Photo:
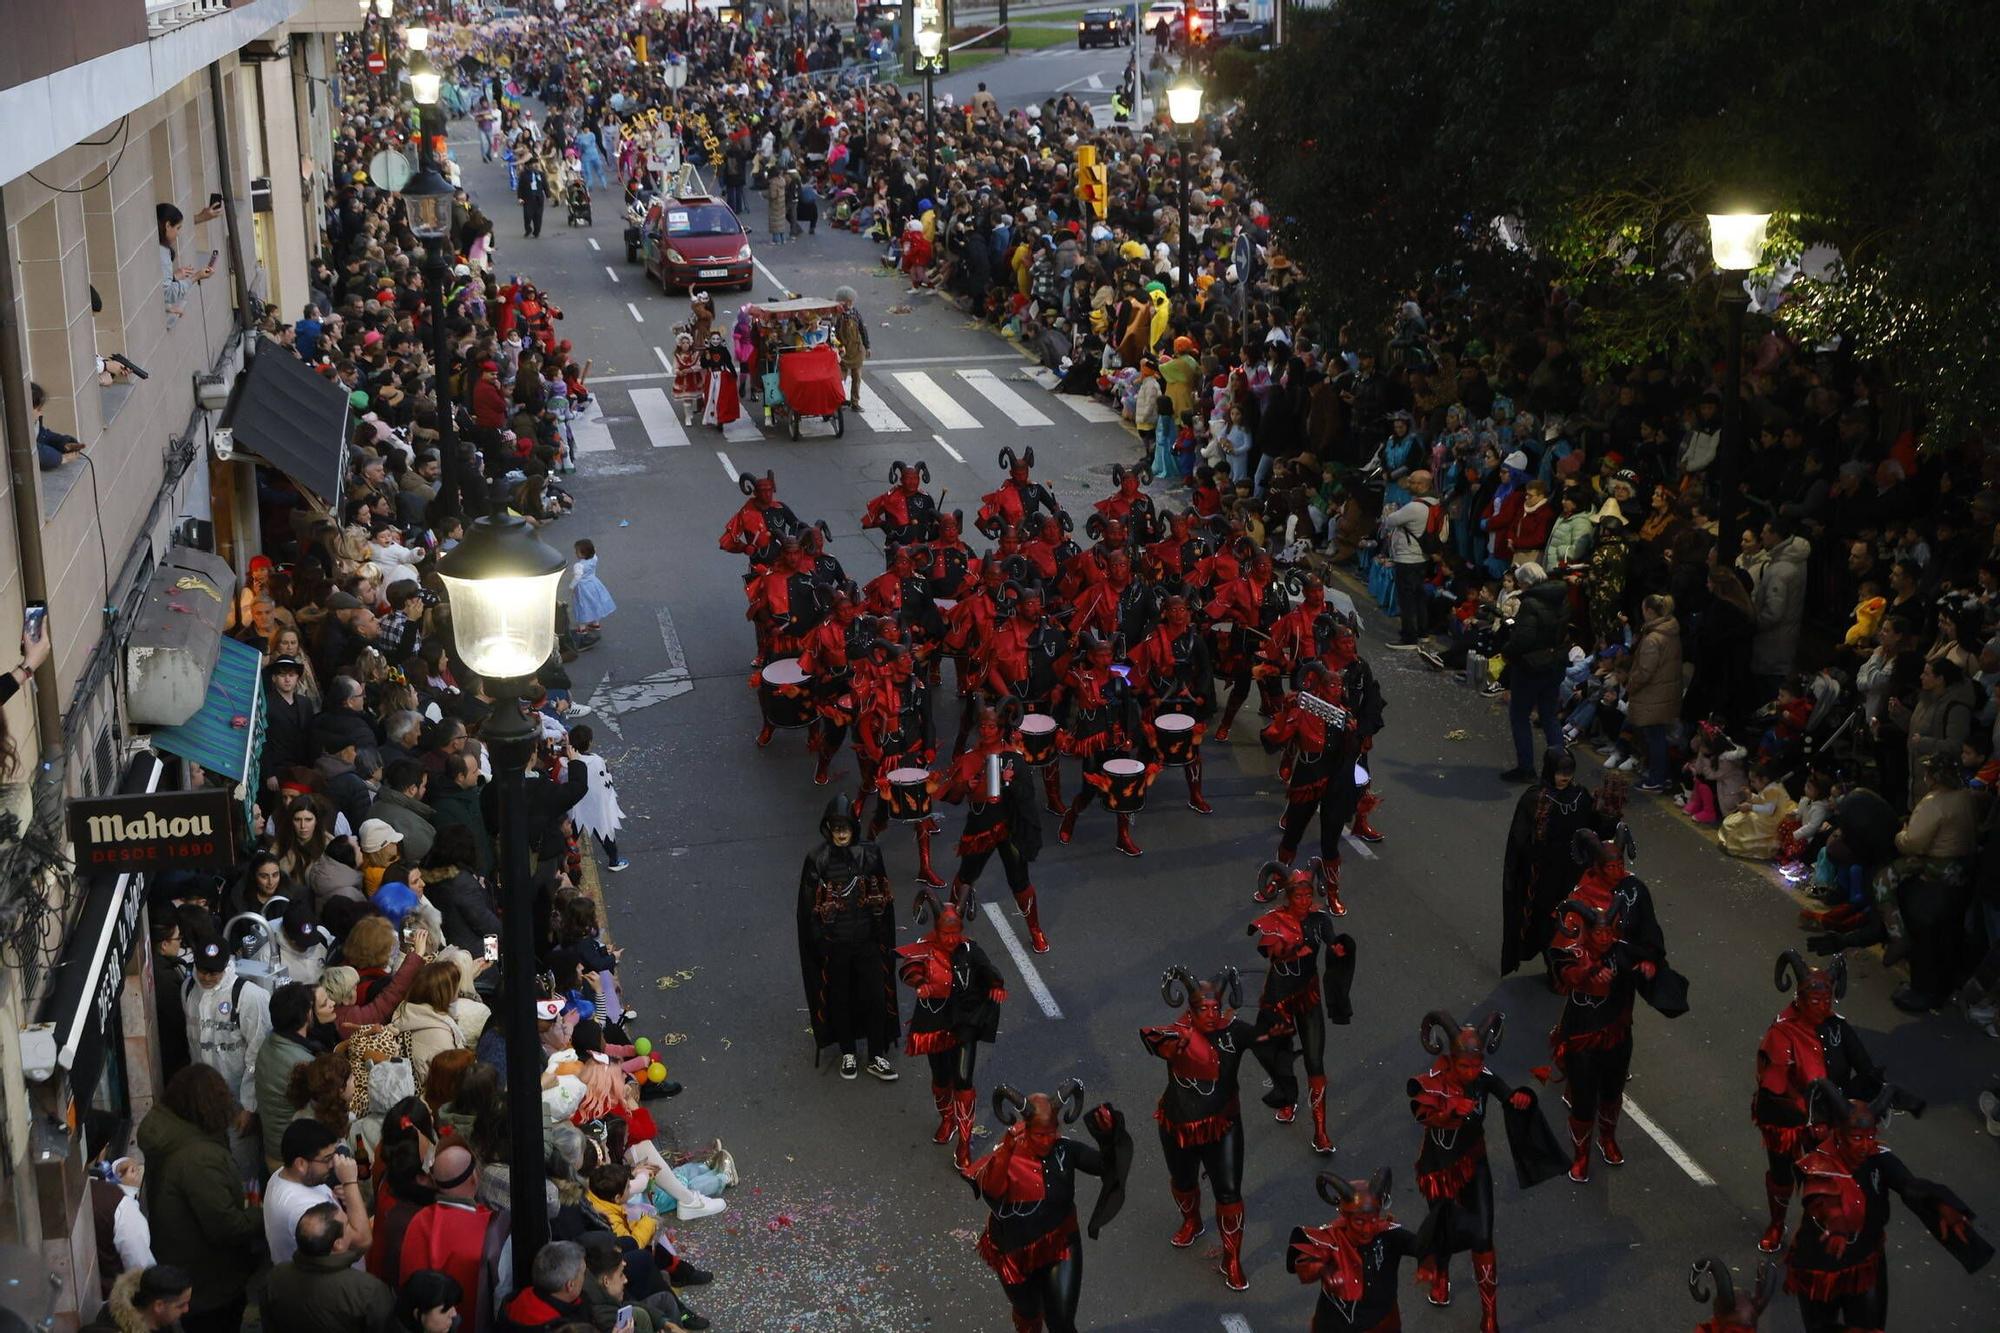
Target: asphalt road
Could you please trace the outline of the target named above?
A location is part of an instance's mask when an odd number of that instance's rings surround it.
[[[732,473],[773,469],[791,506],[832,524],[835,551],[860,580],[880,570],[879,546],[857,519],[895,460],[926,459],[946,506],[970,509],[997,480],[996,451],[1028,444],[1070,508],[1107,491],[1109,465],[1134,453],[1128,433],[1013,377],[1024,362],[932,297],[909,298],[864,240],[839,232],[759,251],[759,292],[856,286],[874,338],[867,411],[841,441],[680,427],[661,407],[670,385],[658,358],[687,309],[624,264],[616,209],[601,200],[595,227],[567,229],[556,206],[539,241],[517,239],[503,179],[463,144],[467,177],[500,221],[501,264],[534,276],[567,312],[562,332],[590,357],[601,410],[572,483],[579,508],[547,534],[560,547],[588,535],[619,606],[600,647],[573,665],[631,821],[619,842],[634,868],[605,880],[628,993],[688,1090],[666,1117],[684,1146],[722,1138],[744,1172],[727,1214],[678,1229],[682,1244],[719,1277],[697,1303],[725,1331],[1006,1329],[1003,1296],[972,1248],[985,1213],[928,1138],[933,1121],[922,1061],[906,1058],[900,1083],[846,1082],[813,1063],[796,963],[793,908],[797,869],[831,790],[814,787],[799,733],[758,751],[739,558],[718,552],[714,538],[740,501]],[[1188,812],[1170,775],[1136,824],[1143,860],[1115,854],[1108,817],[1094,810],[1069,847],[1050,842],[1034,873],[1054,951],[1031,961],[1045,1007],[1002,938],[1024,934],[1010,903],[974,929],[1011,984],[999,1043],[982,1054],[981,1079],[1046,1090],[1072,1074],[1127,1111],[1138,1155],[1125,1213],[1087,1252],[1083,1326],[1125,1330],[1302,1329],[1314,1296],[1282,1271],[1283,1239],[1293,1224],[1323,1220],[1306,1122],[1280,1128],[1256,1107],[1256,1070],[1247,1073],[1247,1293],[1229,1293],[1212,1269],[1214,1230],[1190,1252],[1166,1246],[1176,1218],[1148,1118],[1164,1078],[1135,1030],[1171,1018],[1157,991],[1167,965],[1252,967],[1250,879],[1274,848],[1279,795],[1273,766],[1246,725],[1230,745],[1209,745],[1210,818]],[[1757,1037],[1782,1002],[1769,982],[1775,952],[1800,942],[1793,901],[1759,870],[1729,862],[1679,817],[1642,798],[1632,816],[1676,964],[1693,979],[1693,1012],[1672,1025],[1642,1009],[1631,1097],[1624,1167],[1522,1193],[1503,1178],[1498,1201],[1502,1320],[1508,1328],[1686,1330],[1698,1320],[1683,1283],[1691,1259],[1712,1252],[1747,1272],[1763,1217],[1762,1154],[1747,1115]],[[1409,1177],[1418,1141],[1402,1082],[1427,1064],[1415,1032],[1426,1009],[1507,1010],[1509,1037],[1494,1067],[1515,1082],[1543,1060],[1556,1003],[1534,979],[1496,977],[1499,861],[1516,789],[1494,778],[1508,760],[1500,707],[1380,646],[1384,622],[1371,614],[1368,642],[1390,704],[1374,766],[1385,844],[1347,857],[1346,894],[1360,954],[1353,1026],[1329,1030],[1330,1118],[1339,1168],[1354,1176],[1391,1164],[1404,1219],[1423,1214]],[[1971,1097],[1993,1078],[1999,1048],[1953,1016],[1911,1021],[1886,1002],[1893,981],[1864,956],[1844,1008],[1897,1078],[1932,1102],[1924,1120],[1897,1119],[1886,1137],[1918,1174],[1948,1180],[2000,1235],[2000,1145],[1982,1134]],[[2000,1328],[1995,1274],[1969,1278],[1899,1209],[1891,1230],[1896,1329]],[[1461,1256],[1454,1307],[1440,1312],[1407,1289],[1403,1317],[1413,1331],[1476,1327],[1477,1299]],[[1075,77],[1051,54],[987,69],[994,90]],[[908,897],[915,852],[895,830],[885,852]],[[1797,1329],[1796,1311],[1782,1299],[1765,1328]],[[855,782],[852,757],[842,757],[835,782]],[[1007,903],[993,868],[984,898]]]
[[[982,81],[1003,107],[1039,105],[1044,100],[1069,92],[1088,104],[1108,104],[1127,67],[1133,48],[1104,46],[1079,50],[1072,43],[1021,53],[936,80],[937,93],[951,96],[956,105],[965,105]],[[1150,44],[1140,45],[1142,66],[1151,53]]]

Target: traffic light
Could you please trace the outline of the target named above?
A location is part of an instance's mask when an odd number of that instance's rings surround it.
[[[1094,145],[1080,145],[1076,151],[1077,194],[1080,201],[1089,207],[1093,216],[1101,220],[1108,215],[1108,168],[1098,161],[1097,150]]]

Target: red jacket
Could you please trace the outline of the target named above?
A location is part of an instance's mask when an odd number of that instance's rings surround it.
[[[465,1296],[457,1310],[466,1329],[490,1328],[490,1312],[496,1298],[493,1273],[505,1233],[495,1235],[497,1214],[486,1205],[441,1199],[420,1209],[408,1224],[403,1237],[399,1273],[404,1276],[427,1268],[445,1272],[457,1280]]]
[[[476,425],[497,430],[505,427],[509,414],[509,398],[496,380],[487,379],[482,375],[474,387],[472,397],[473,417]]]
[[[1514,522],[1511,537],[1511,550],[1516,551],[1539,551],[1546,545],[1557,514],[1557,505],[1546,500],[1538,508],[1528,509],[1524,503]]]

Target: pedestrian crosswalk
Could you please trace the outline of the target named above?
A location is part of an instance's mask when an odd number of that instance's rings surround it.
[[[909,370],[885,368],[862,379],[859,412],[850,407],[845,416],[846,439],[863,444],[873,435],[896,437],[921,432],[960,437],[973,433],[993,432],[996,444],[1014,443],[1022,433],[1046,431],[1071,420],[1049,405],[1058,401],[1083,424],[1116,423],[1120,416],[1114,408],[1092,400],[1053,394],[1035,380],[1015,377],[1010,367]],[[577,455],[585,457],[628,449],[676,448],[713,440],[734,446],[786,440],[787,431],[777,420],[766,425],[762,403],[745,400],[741,416],[721,431],[685,420],[686,404],[676,403],[666,383],[630,383],[649,377],[636,375],[596,386],[596,398],[570,422]],[[830,438],[831,423],[810,419],[802,424],[803,438]]]

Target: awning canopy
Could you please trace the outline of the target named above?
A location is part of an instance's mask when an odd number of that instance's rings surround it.
[[[316,373],[290,354],[268,346],[238,376],[223,414],[221,429],[229,432],[226,448],[218,438],[219,451],[245,451],[284,472],[326,507],[335,507],[340,499],[346,460],[349,408],[347,393],[338,384]]]
[[[242,783],[253,793],[258,781],[257,765],[261,754],[266,723],[261,654],[253,647],[226,637],[220,641],[218,655],[203,704],[186,723],[153,731],[149,738],[154,747],[202,765],[208,771]]]

